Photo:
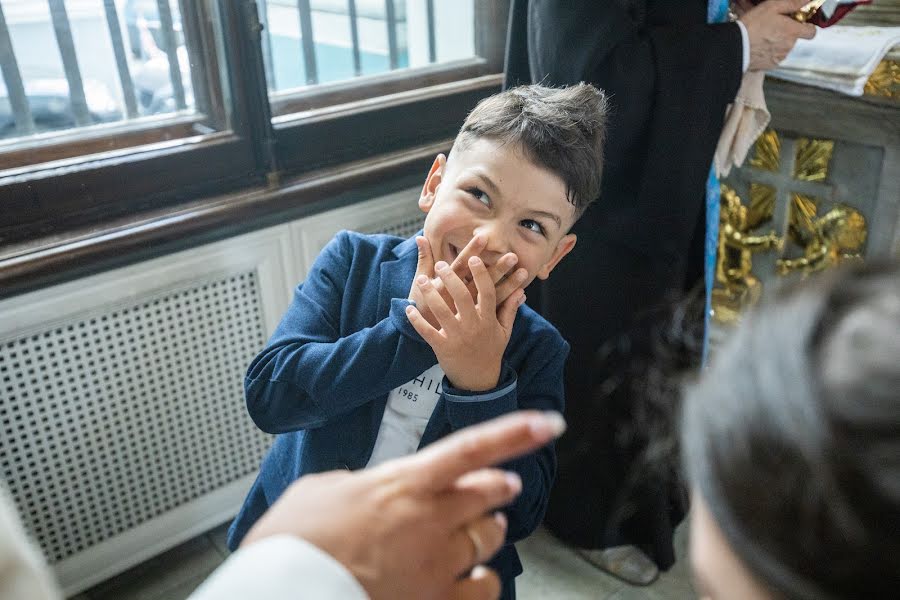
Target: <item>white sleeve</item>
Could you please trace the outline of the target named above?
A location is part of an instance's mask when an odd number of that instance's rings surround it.
[[[742,40],[742,69],[745,74],[749,68],[750,56],[750,47],[749,36],[745,25],[739,20],[736,21],[740,31]]]
[[[38,549],[28,538],[17,513],[14,502],[0,481],[0,600],[17,600],[26,598],[30,600],[60,600],[62,596],[44,559]]]
[[[249,598],[319,600],[329,599],[352,600],[369,600],[369,596],[348,570],[331,556],[309,542],[289,535],[279,535],[264,539],[240,549],[232,555],[192,594],[188,600],[245,600]]]

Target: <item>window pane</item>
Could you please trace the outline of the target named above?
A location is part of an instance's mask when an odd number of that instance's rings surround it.
[[[435,0],[262,0],[260,4],[261,18],[266,26],[263,45],[269,91],[278,93],[321,84],[351,80],[357,77],[382,74],[392,71],[475,57],[473,11],[473,0],[446,2]],[[304,41],[303,30],[311,33],[311,40]]]
[[[182,18],[177,0],[0,0],[3,17],[0,27],[0,37],[4,36],[3,24],[8,31],[7,52],[0,39],[0,65],[4,74],[0,86],[0,138],[20,138],[26,135],[61,131],[90,126],[195,113],[195,106],[189,59],[182,28]],[[27,110],[17,101],[17,89],[24,92]]]

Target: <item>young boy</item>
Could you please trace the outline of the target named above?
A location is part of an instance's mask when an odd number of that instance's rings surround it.
[[[306,474],[337,469],[361,469],[414,451],[453,431],[517,409],[563,410],[563,369],[569,347],[555,329],[523,303],[525,287],[536,277],[545,279],[577,242],[569,229],[599,192],[606,108],[602,92],[583,84],[559,90],[533,85],[513,89],[483,100],[468,116],[448,156],[438,155],[428,173],[418,204],[426,214],[424,235],[405,240],[390,236],[340,232],[321,253],[268,344],[250,365],[245,382],[248,410],[259,428],[278,435],[244,504],[229,531],[228,547],[236,549],[250,527],[293,481]],[[529,535],[541,522],[556,469],[553,445],[504,466],[521,476],[522,494],[507,508],[508,544],[488,563],[502,578],[505,598],[514,598],[514,577],[523,571],[512,543]]]

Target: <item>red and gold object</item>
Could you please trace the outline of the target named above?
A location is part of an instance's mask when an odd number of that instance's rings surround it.
[[[873,0],[812,0],[792,16],[798,21],[811,23],[819,27],[828,27],[835,24],[839,21],[857,6],[863,4],[870,4]],[[754,4],[758,4],[766,0],[750,0]]]

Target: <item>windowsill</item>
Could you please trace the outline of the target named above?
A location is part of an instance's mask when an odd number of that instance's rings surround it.
[[[196,201],[152,212],[147,212],[97,226],[36,239],[0,248],[0,297],[7,297],[79,277],[268,226],[368,198],[373,194],[386,193],[385,181],[389,187],[399,189],[419,182],[436,154],[448,150],[453,141],[449,139],[440,142],[375,157],[313,172],[267,188],[258,188]]]

